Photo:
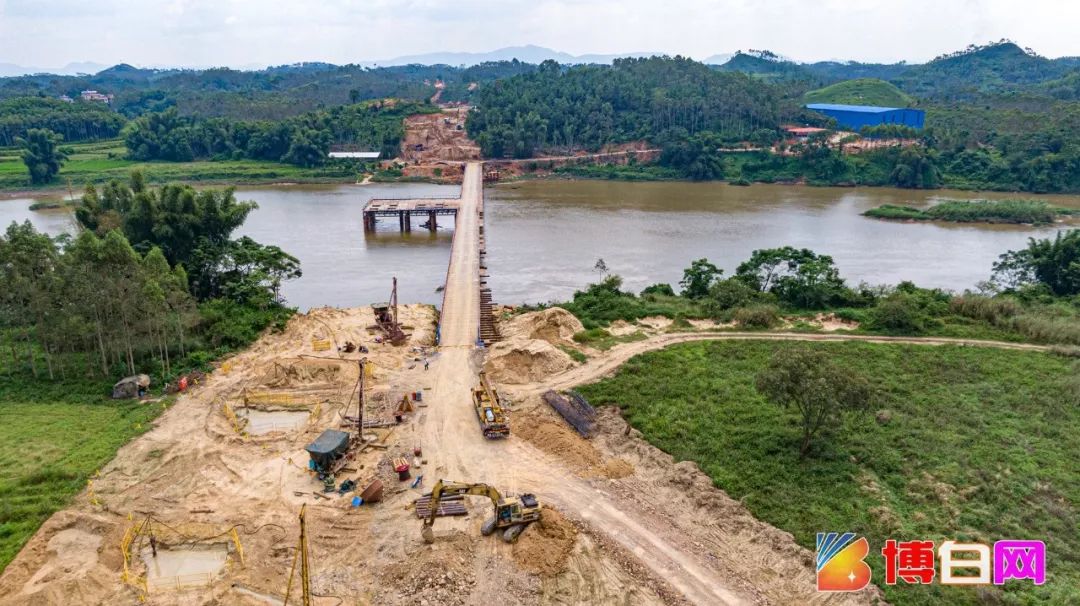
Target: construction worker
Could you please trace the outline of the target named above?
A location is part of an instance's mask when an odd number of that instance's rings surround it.
[[[424,370],[427,371],[429,367],[429,362],[430,361],[426,360],[424,362]]]

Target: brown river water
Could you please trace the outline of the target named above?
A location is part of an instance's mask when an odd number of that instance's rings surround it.
[[[792,245],[831,255],[848,283],[893,284],[902,280],[959,291],[988,278],[998,254],[1024,246],[1029,237],[1049,238],[1068,225],[1039,227],[886,222],[860,216],[863,211],[885,203],[925,206],[940,198],[1021,197],[1015,194],[765,185],[738,187],[720,183],[572,181],[529,181],[488,187],[485,192],[490,282],[496,302],[517,303],[564,299],[599,275],[592,269],[598,257],[634,291],[659,281],[676,285],[689,261],[706,256],[728,274],[755,249]],[[410,234],[399,234],[396,221],[382,221],[376,234],[364,234],[360,209],[370,197],[456,197],[458,187],[423,184],[372,184],[364,185],[241,187],[237,198],[260,204],[238,233],[282,248],[300,259],[304,276],[284,286],[286,300],[303,310],[320,305],[357,306],[387,299],[393,275],[399,278],[399,298],[404,302],[439,303],[452,235],[452,218],[441,218],[437,233],[420,228],[418,217]],[[0,226],[29,219],[41,230],[55,234],[76,229],[69,211],[28,211],[32,198],[0,199]],[[1080,196],[1026,196],[1080,209]]]

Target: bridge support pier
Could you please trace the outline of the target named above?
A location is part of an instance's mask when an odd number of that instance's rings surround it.
[[[363,215],[363,220],[364,230],[372,232],[376,230],[376,215],[371,212],[365,212]]]
[[[435,232],[437,229],[437,214],[433,211],[429,211],[428,216],[428,224],[430,232]]]

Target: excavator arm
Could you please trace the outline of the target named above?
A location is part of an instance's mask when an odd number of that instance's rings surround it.
[[[423,520],[422,535],[426,542],[433,542],[434,538],[432,527],[436,518],[440,500],[445,495],[464,495],[483,496],[487,497],[492,501],[493,507],[497,507],[502,498],[498,490],[489,485],[480,483],[473,484],[456,482],[448,482],[440,479],[433,487],[431,491],[428,516]]]

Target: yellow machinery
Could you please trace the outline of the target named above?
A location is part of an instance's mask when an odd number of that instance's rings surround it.
[[[440,479],[433,487],[430,497],[429,514],[423,521],[422,535],[426,543],[434,543],[434,533],[432,527],[438,512],[440,500],[443,496],[458,495],[484,496],[490,499],[494,506],[494,515],[483,523],[481,531],[484,536],[490,535],[497,529],[501,529],[504,542],[513,543],[530,523],[539,519],[541,514],[541,504],[533,494],[523,494],[517,497],[503,497],[496,488],[485,484],[474,484],[444,481]]]
[[[309,555],[306,530],[306,504],[301,507],[299,516],[300,528],[299,541],[288,580],[283,606],[288,606],[298,561],[300,565],[300,577],[302,606],[312,606],[312,596],[310,588],[310,578]]]
[[[486,378],[486,374],[482,370],[479,374],[480,385],[472,390],[473,404],[485,438],[494,439],[509,437],[510,429],[497,392],[491,388]]]

